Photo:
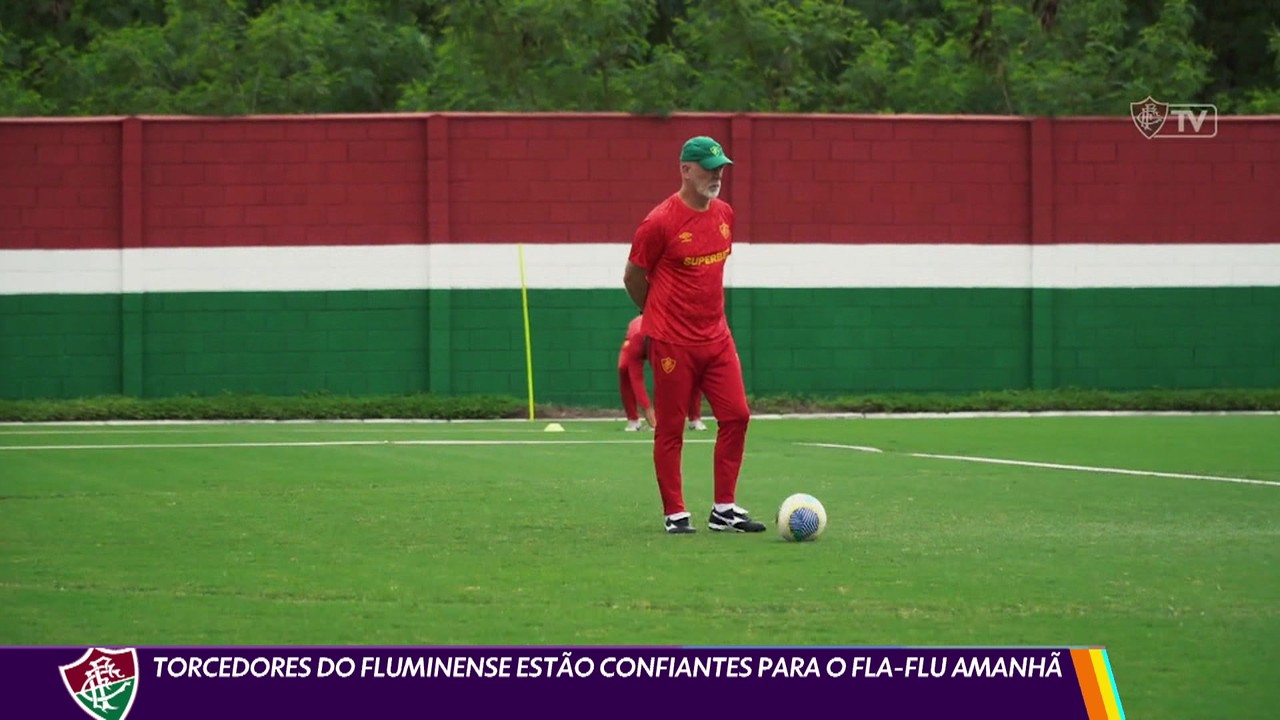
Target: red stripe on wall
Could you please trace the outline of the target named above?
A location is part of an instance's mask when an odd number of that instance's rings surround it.
[[[716,136],[737,161],[726,177],[725,200],[741,200],[738,237],[746,241],[780,243],[1275,243],[1275,208],[1280,206],[1280,118],[1222,118],[1213,139],[1146,139],[1128,118],[1059,119],[935,116],[819,116],[684,114],[663,118],[605,114],[434,114],[226,118],[0,119],[0,249],[310,245],[521,242],[536,243],[627,242],[646,212],[679,186],[678,153],[684,138],[701,133]]]
[[[411,244],[424,242],[427,223],[426,203],[425,126],[420,119],[392,118],[233,120],[154,120],[145,124],[143,144],[143,204],[145,245],[155,247],[343,245]]]
[[[1029,240],[1028,122],[1018,119],[959,120],[932,118],[830,117],[814,119],[801,117],[758,120],[753,132],[752,154],[755,159],[752,192],[755,201],[753,239],[774,242],[891,243],[1023,243]]]
[[[1280,117],[1223,118],[1215,138],[1145,138],[1128,119],[1066,119],[1053,122],[1055,238],[1058,242],[1103,243],[1122,238],[1135,243],[1276,243],[1280,203]]]
[[[727,116],[683,116],[667,120],[619,115],[601,116],[500,116],[455,118],[450,121],[450,199],[451,235],[454,242],[630,242],[636,227],[651,208],[680,186],[679,155],[683,140],[694,135],[712,135],[728,146],[730,122]],[[732,200],[734,168],[728,172],[726,199]]]
[[[62,121],[0,122],[0,249],[112,248],[121,246],[121,123],[117,120],[66,120]]]

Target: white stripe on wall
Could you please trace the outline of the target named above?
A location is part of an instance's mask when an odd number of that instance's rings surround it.
[[[769,288],[886,287],[1043,288],[1208,287],[1280,286],[1280,244],[1200,245],[908,245],[744,244],[736,245],[725,272],[729,286]],[[293,291],[520,288],[519,246],[512,244],[452,244],[442,245],[171,248],[112,250],[0,250],[0,295],[218,291]],[[536,244],[523,246],[527,286],[533,289],[619,289],[629,245],[603,244]]]

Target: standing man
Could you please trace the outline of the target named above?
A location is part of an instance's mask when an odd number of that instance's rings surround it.
[[[724,265],[731,252],[734,221],[733,208],[718,198],[725,168],[732,163],[716,140],[700,135],[685,142],[679,158],[681,188],[651,210],[636,231],[623,278],[628,295],[643,314],[642,332],[648,339],[648,354],[654,377],[654,403],[657,415],[653,456],[668,534],[695,533],[684,504],[681,465],[686,414],[692,392],[701,391],[707,398],[718,424],[714,455],[714,504],[707,524],[712,531],[759,532],[766,528],[734,502],[750,416],[740,363],[724,312]]]

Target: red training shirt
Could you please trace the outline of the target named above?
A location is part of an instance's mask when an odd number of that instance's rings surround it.
[[[618,361],[618,368],[622,369],[637,364],[642,367],[646,359],[645,355],[644,336],[641,329],[642,325],[642,316],[636,316],[628,324],[624,341],[620,350]]]
[[[651,210],[635,232],[629,261],[647,271],[649,290],[643,314],[643,334],[661,341],[683,345],[699,345],[718,341],[730,335],[724,310],[724,267],[732,247],[734,216],[731,206],[718,199],[712,200],[707,210],[700,212],[688,207],[676,192]]]
[[[624,341],[620,350],[618,361],[618,370],[627,372],[627,381],[638,404],[641,409],[646,409],[650,407],[650,400],[646,390],[644,374],[644,364],[646,360],[644,335],[641,330],[642,322],[642,316],[637,316],[629,322]]]

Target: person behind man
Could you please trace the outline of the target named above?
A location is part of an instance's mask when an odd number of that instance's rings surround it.
[[[688,411],[688,415],[687,429],[695,431],[705,431],[708,429],[701,417],[703,396],[701,391],[696,385],[691,397]]]
[[[637,406],[641,409],[650,428],[656,426],[656,417],[646,390],[644,377],[645,345],[641,330],[642,316],[638,315],[628,323],[624,340],[620,349],[618,360],[618,372],[619,388],[623,406],[628,422],[625,430],[631,432],[638,431],[643,428]]]
[[[725,167],[732,164],[720,144],[710,137],[698,136],[685,141],[679,159],[681,188],[652,209],[636,230],[623,278],[628,296],[642,312],[642,332],[648,339],[648,357],[654,374],[654,406],[657,414],[653,458],[668,534],[695,533],[684,503],[681,464],[686,415],[691,394],[699,389],[708,400],[718,425],[714,454],[714,502],[708,521],[709,530],[759,533],[766,528],[736,504],[736,493],[750,416],[739,357],[724,311],[724,265],[732,250],[734,215],[732,208],[719,198]]]
[[[646,391],[644,369],[646,359],[644,337],[641,331],[642,316],[638,315],[629,322],[618,358],[618,369],[619,389],[624,411],[628,421],[625,430],[629,432],[640,431],[644,426],[640,419],[640,412],[644,412],[645,420],[652,429],[656,424],[656,418]],[[704,432],[707,428],[701,418],[702,393],[695,385],[689,401],[687,429]]]

